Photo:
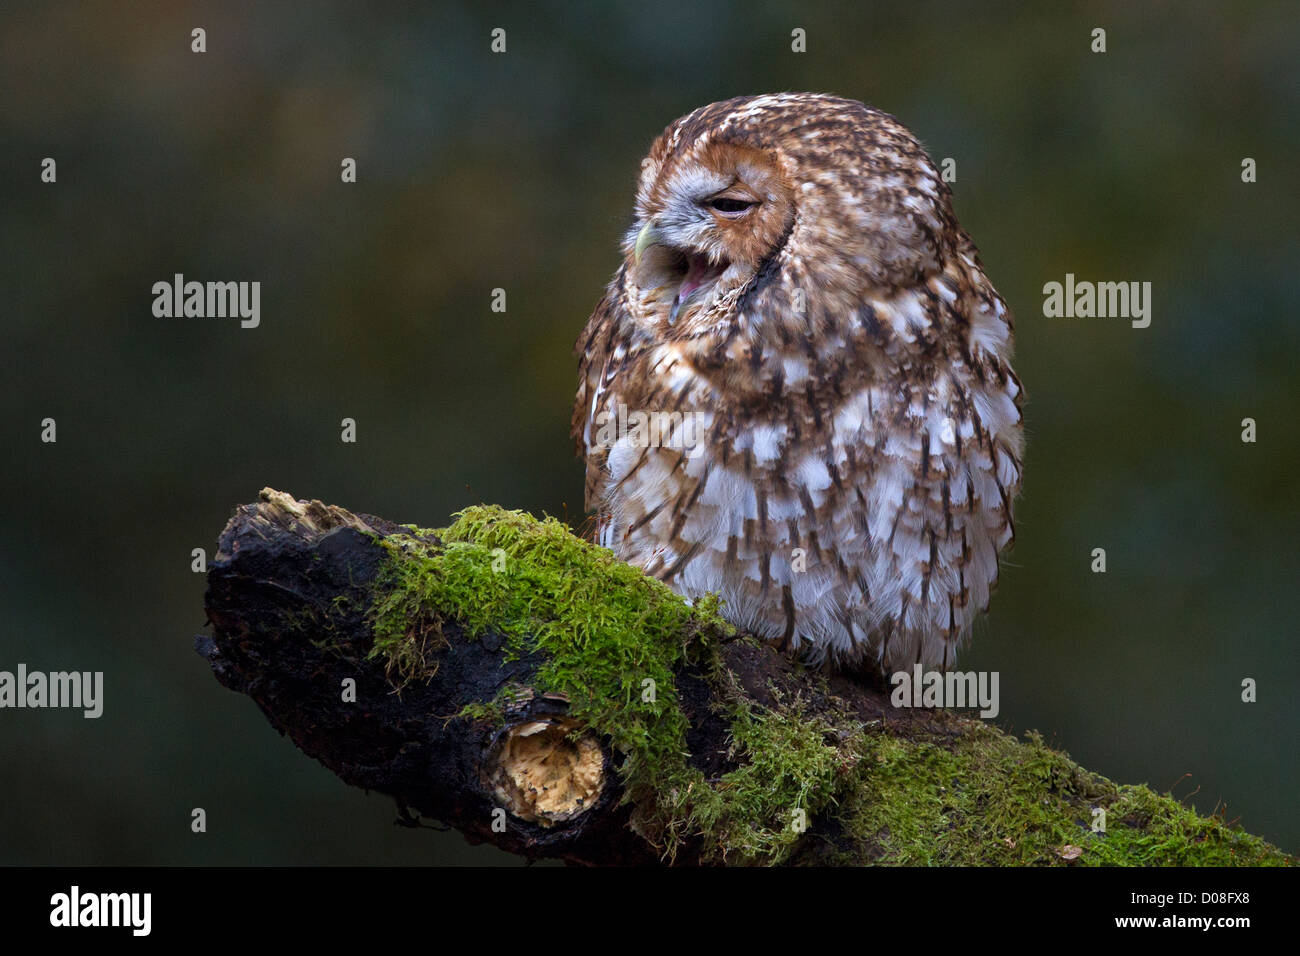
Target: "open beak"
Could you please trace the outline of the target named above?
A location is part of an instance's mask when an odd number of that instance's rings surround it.
[[[639,233],[634,248],[634,262],[639,265],[643,252],[649,246],[660,243],[661,237],[658,229],[652,221],[647,221]]]

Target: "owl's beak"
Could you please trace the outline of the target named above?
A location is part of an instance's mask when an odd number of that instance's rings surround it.
[[[643,252],[647,247],[661,242],[660,232],[652,221],[647,221],[639,233],[634,248],[634,262],[639,265]]]

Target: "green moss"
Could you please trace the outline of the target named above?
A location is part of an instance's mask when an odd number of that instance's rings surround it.
[[[489,702],[472,702],[465,705],[457,715],[463,719],[475,721],[485,721],[499,725],[504,721],[509,708],[531,697],[531,690],[522,688],[515,684],[506,684]]]
[[[541,652],[536,690],[567,696],[573,716],[604,735],[623,758],[620,771],[634,827],[670,858],[688,838],[707,862],[770,863],[1021,864],[1067,864],[1077,846],[1075,864],[1249,864],[1293,862],[1269,844],[1142,787],[1121,787],[1078,766],[1034,735],[1021,742],[975,720],[941,715],[931,733],[911,736],[861,723],[831,709],[811,716],[800,700],[780,699],[768,709],[747,696],[721,663],[719,639],[732,633],[712,599],[690,606],[672,591],[601,549],[575,538],[562,523],[492,506],[462,511],[449,528],[435,531],[409,526],[380,540],[391,556],[378,580],[372,614],[375,656],[383,657],[396,687],[431,676],[448,619],[456,621],[471,640],[492,631],[504,636],[507,657]],[[732,769],[711,781],[691,765],[675,674],[687,662],[706,677],[721,715],[729,721]],[[466,719],[500,719],[508,701],[500,699],[461,711]],[[1094,806],[1106,809],[1106,833],[1091,832]],[[822,679],[810,673],[807,685],[826,697]]]
[[[1123,865],[1265,866],[1293,865],[1294,861],[1263,840],[1227,824],[1218,816],[1204,817],[1169,797],[1158,795],[1144,786],[1118,786],[1115,798],[1108,806],[1108,830],[1104,836],[1095,837],[1088,848],[1092,855],[1087,861],[1098,865],[1112,864]]]
[[[691,607],[665,586],[573,536],[562,523],[489,506],[461,511],[452,527],[434,533],[442,547],[400,533],[382,539],[393,558],[380,580],[381,596],[374,607],[374,654],[386,657],[400,682],[427,677],[428,645],[420,640],[434,629],[441,635],[441,619],[428,616],[430,607],[459,622],[472,638],[493,629],[506,637],[509,657],[539,650],[546,656],[537,676],[538,690],[567,696],[573,716],[608,736],[624,760],[620,769],[627,797],[637,806],[637,823],[671,852],[685,823],[654,813],[660,788],[693,794],[707,788],[701,773],[687,766],[686,719],[677,703],[674,668],[688,658],[702,663],[712,646],[703,638],[731,633],[712,599]]]
[[[941,734],[931,740],[902,738],[875,731],[866,738],[859,782],[845,798],[842,819],[853,839],[850,844],[855,863],[867,856],[880,862],[907,865],[1253,865],[1289,863],[1289,858],[1261,839],[1227,826],[1220,819],[1202,817],[1169,796],[1160,796],[1143,787],[1120,786],[1081,767],[1064,754],[1047,747],[1036,733],[1023,742],[977,722],[963,719],[960,735]],[[1092,832],[1097,808],[1105,810],[1105,832]]]
[[[786,859],[822,811],[835,801],[836,793],[852,764],[832,741],[837,730],[822,718],[803,716],[796,702],[789,712],[762,710],[737,700],[731,728],[732,754],[742,760],[740,767],[725,774],[688,809],[691,830],[708,836],[706,859],[724,863],[778,863]]]

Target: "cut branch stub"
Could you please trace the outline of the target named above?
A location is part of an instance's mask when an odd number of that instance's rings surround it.
[[[606,741],[577,724],[564,697],[531,690],[544,657],[536,653],[508,654],[499,633],[470,639],[453,619],[439,623],[448,640],[428,641],[424,674],[395,691],[384,658],[368,656],[373,644],[370,618],[377,578],[389,557],[380,539],[404,530],[387,521],[264,489],[259,502],[239,508],[223,532],[210,570],[206,606],[214,635],[196,638],[196,648],[226,687],[251,697],[279,731],[350,784],[392,795],[400,806],[456,827],[472,844],[486,841],[523,856],[636,864],[658,860],[652,849],[626,826],[631,808],[619,805],[623,794]],[[340,693],[348,679],[356,684],[353,698]],[[503,832],[498,822],[502,808],[509,815]]]
[[[575,720],[561,713],[546,714],[536,708],[510,721],[494,738],[488,755],[483,764],[485,778],[502,807],[516,818],[547,828],[576,819],[596,806],[605,789],[609,763],[605,751],[597,737]],[[538,700],[564,704],[561,698],[544,696]]]

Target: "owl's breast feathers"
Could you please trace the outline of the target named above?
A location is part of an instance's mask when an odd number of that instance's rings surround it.
[[[809,225],[802,211],[792,234],[722,316],[671,330],[638,321],[627,266],[618,272],[579,340],[580,374],[572,431],[587,464],[587,507],[597,512],[600,543],[690,597],[716,591],[732,621],[756,633],[841,665],[871,660],[886,671],[909,666],[947,667],[998,579],[998,555],[1014,539],[1012,504],[1021,484],[1021,386],[1010,366],[1012,316],[983,273],[974,247],[949,215],[921,215],[911,227],[894,222],[870,244],[920,242],[918,251],[875,254],[855,270],[852,255],[808,250]],[[844,224],[830,223],[825,231],[836,237]],[[906,206],[907,192],[890,207]]]

